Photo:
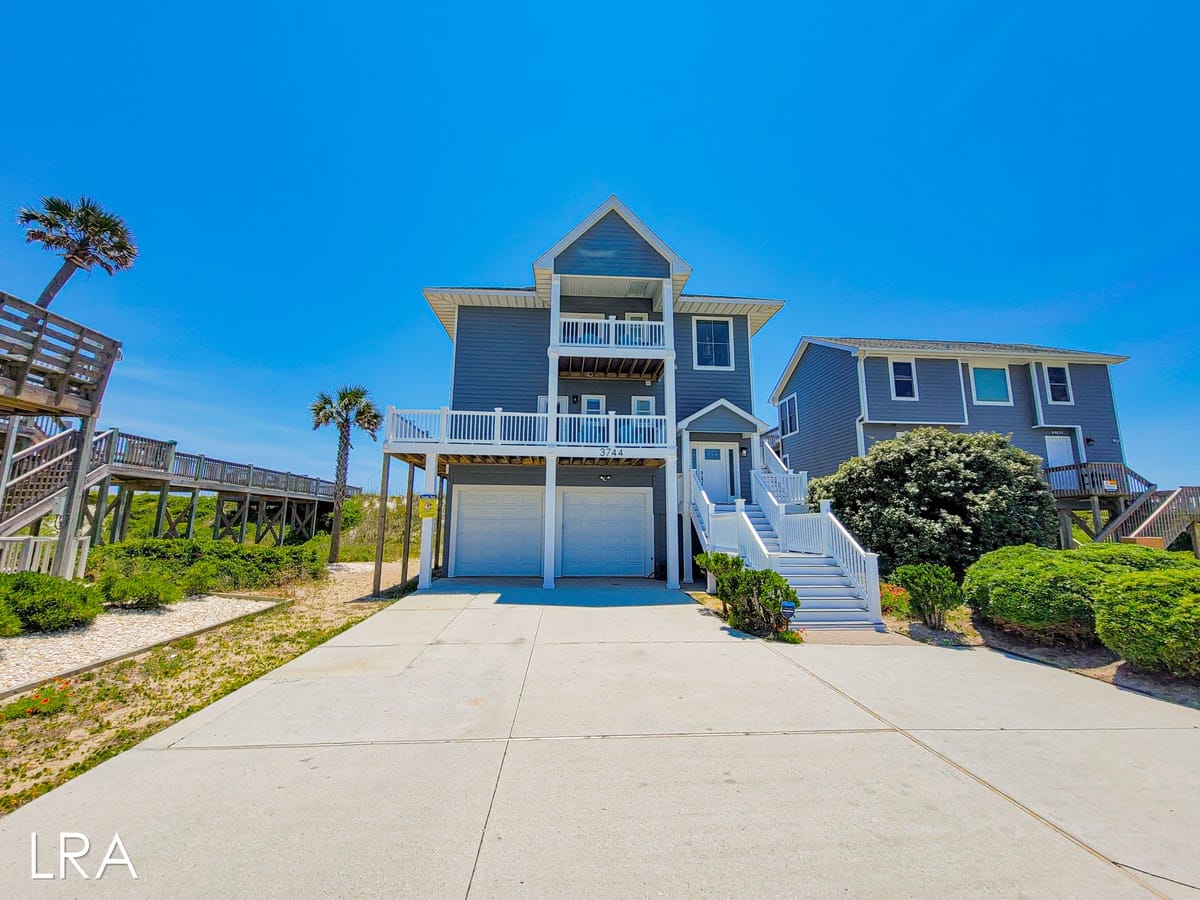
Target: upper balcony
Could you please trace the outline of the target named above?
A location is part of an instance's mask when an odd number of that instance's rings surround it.
[[[68,319],[0,291],[0,412],[30,415],[96,416],[113,365],[120,355],[119,342]]]
[[[549,413],[508,412],[500,408],[490,411],[397,409],[390,406],[387,413],[384,452],[396,455],[433,453],[461,457],[538,457],[553,452],[559,456],[619,461],[661,459],[674,452],[674,442],[665,415],[578,414],[558,413],[552,423]]]

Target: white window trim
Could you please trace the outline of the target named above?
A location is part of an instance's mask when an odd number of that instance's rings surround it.
[[[649,314],[642,312],[625,312],[625,321],[649,321]]]
[[[973,361],[969,363],[972,400],[973,405],[980,406],[1014,406],[1014,401],[1010,369],[1008,363],[1002,362]],[[977,397],[976,391],[975,372],[976,368],[985,369],[1001,369],[1005,375],[1008,397],[1008,401],[980,401]]]
[[[799,428],[798,415],[798,405],[795,392],[785,397],[784,397],[779,406],[780,436],[785,437],[798,433]],[[783,413],[783,409],[790,400],[792,404],[794,413],[793,417],[795,426],[793,430],[784,432],[785,417]]]
[[[915,358],[899,357],[888,357],[889,387],[892,401],[913,402],[919,400],[919,389],[917,375],[917,370]],[[907,363],[911,366],[913,390],[914,396],[910,397],[901,397],[896,394],[896,377],[894,367],[896,363]]]
[[[538,395],[538,413],[544,413],[548,412],[549,400],[548,395]],[[565,395],[558,395],[559,409],[559,414],[569,412],[569,397]]]
[[[789,454],[782,454],[780,458],[785,468],[790,472],[790,461]]]
[[[580,410],[582,414],[603,415],[607,413],[606,402],[606,395],[594,394],[582,394],[580,397]],[[599,413],[587,413],[587,401],[590,399],[599,399],[601,408]]]
[[[656,400],[654,396],[641,395],[631,396],[631,402],[630,411],[631,415],[637,415],[637,405],[638,401],[643,400],[649,401],[650,407],[649,415],[656,415]]]
[[[736,367],[735,350],[734,345],[735,341],[734,322],[733,317],[714,315],[693,315],[692,320],[692,353],[693,369],[703,371],[734,371]],[[728,323],[729,333],[730,366],[706,366],[698,364],[697,341],[698,332],[697,327],[699,320],[710,321],[724,321]]]
[[[1046,397],[1048,404],[1065,406],[1074,405],[1074,397],[1073,384],[1070,371],[1069,364],[1065,363],[1060,364],[1056,363],[1051,364],[1043,363],[1042,365],[1043,379]],[[1066,375],[1066,382],[1069,399],[1066,401],[1057,401],[1052,398],[1048,371],[1050,367],[1062,368]]]

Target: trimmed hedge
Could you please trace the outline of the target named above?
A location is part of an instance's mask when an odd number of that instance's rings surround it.
[[[24,631],[52,631],[90,623],[101,612],[102,606],[100,592],[80,583],[37,573],[0,574],[0,605],[5,605],[15,614]]]
[[[1132,573],[1148,574],[1182,572],[1185,578],[1200,578],[1200,561],[1188,555],[1122,544],[1091,544],[1077,549],[1061,551],[1026,545],[1002,548],[987,554],[968,569],[962,585],[966,601],[977,613],[1003,627],[1038,641],[1088,643],[1097,637],[1096,603],[1112,583]]]
[[[6,599],[0,599],[0,637],[12,637],[20,634],[22,630],[22,625],[21,621],[15,612],[8,603]]]
[[[188,591],[199,593],[215,590],[257,589],[319,578],[324,572],[324,563],[315,547],[308,544],[293,546],[266,546],[244,545],[229,542],[168,539],[143,539],[96,547],[89,557],[88,571],[97,577],[111,571],[126,576],[141,574],[156,575]]]
[[[1093,602],[1104,580],[1118,568],[1071,557],[1071,551],[1059,551],[1027,545],[998,549],[984,556],[969,568],[963,582],[963,593],[968,604],[984,618],[1036,640],[1087,643],[1094,638]]]
[[[1129,572],[1112,578],[1095,599],[1095,629],[1104,644],[1132,664],[1150,669],[1161,669],[1177,675],[1200,675],[1200,565]]]

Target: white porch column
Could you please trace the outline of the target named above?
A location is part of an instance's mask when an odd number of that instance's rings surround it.
[[[559,368],[559,353],[557,349],[561,330],[561,276],[553,274],[551,282],[550,300],[551,304],[550,346],[548,350],[549,363],[547,409],[548,414],[547,425],[547,443],[551,446],[556,445],[558,411],[557,407]]]
[[[694,550],[692,536],[691,514],[692,480],[690,468],[690,433],[685,430],[680,433],[680,461],[679,465],[682,475],[683,512],[681,516],[683,533],[683,581],[690,584],[694,579],[693,562]]]
[[[556,456],[548,454],[546,460],[544,507],[543,583],[543,589],[553,589],[555,572],[557,525],[556,515],[557,511],[556,494]]]
[[[434,546],[434,518],[421,518],[421,539],[418,589],[430,588],[432,580],[432,565]],[[437,453],[426,454],[425,461],[424,484],[422,494],[435,494],[437,486]]]
[[[751,456],[752,471],[760,471],[762,468],[762,444],[763,438],[762,433],[756,431],[751,438],[750,456]]]
[[[674,323],[674,301],[672,281],[669,277],[662,279],[662,312],[664,328],[664,338],[668,351],[665,361],[664,376],[664,412],[667,417],[667,432],[672,443],[676,442],[677,414],[676,403]],[[679,537],[678,464],[677,457],[668,457],[666,464],[667,481],[666,490],[666,512],[667,588],[674,589],[679,588]]]

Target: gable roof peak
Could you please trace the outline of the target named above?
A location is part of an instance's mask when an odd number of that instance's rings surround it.
[[[671,274],[681,278],[680,288],[691,272],[690,265],[660,239],[616,194],[612,194],[592,212],[535,261],[533,267],[535,271],[553,271],[555,258],[570,246],[602,218],[610,213],[616,213],[669,263]]]

